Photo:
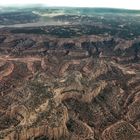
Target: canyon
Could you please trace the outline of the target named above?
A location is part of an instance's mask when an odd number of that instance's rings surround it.
[[[127,40],[116,37],[103,35],[99,36],[95,35],[82,36],[78,37],[68,38],[51,37],[46,35],[41,35],[18,33],[11,33],[9,29],[5,29],[5,32],[0,35],[1,40],[0,45],[0,111],[0,138],[6,140],[52,139],[90,140],[136,140],[140,139],[140,124],[139,119],[140,113],[139,109],[140,99],[140,48],[140,38],[132,40]]]
[[[40,8],[22,9],[18,10],[8,9],[5,13],[0,9],[0,82],[0,140],[140,140],[140,39],[139,12],[123,10],[103,9],[78,9],[65,8],[61,9],[57,8],[53,9],[49,8]],[[14,13],[14,18],[11,17]],[[39,25],[40,22],[44,24]]]

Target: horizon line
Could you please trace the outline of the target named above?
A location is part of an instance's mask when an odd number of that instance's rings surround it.
[[[31,6],[26,8],[41,7],[39,6],[43,7],[56,8],[86,8],[93,9],[91,8],[95,9],[97,8],[98,9],[110,9],[123,10],[127,10],[140,11],[140,9],[127,8],[123,8],[122,6],[122,8],[118,7],[100,7],[96,6],[92,7],[84,6],[52,6],[45,4],[47,5],[40,3],[35,3],[31,4],[14,4],[0,5],[0,9],[2,7],[6,8],[7,6],[7,8],[10,7],[16,7],[23,8],[21,7]]]

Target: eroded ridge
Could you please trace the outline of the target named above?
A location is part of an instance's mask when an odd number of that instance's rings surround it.
[[[4,35],[3,33],[4,39],[0,44],[1,55],[0,56],[0,135],[0,139],[9,140],[16,140],[47,139],[54,140],[58,139],[71,140],[140,140],[140,55],[140,50],[138,49],[140,44],[140,39],[128,40],[111,36],[103,35],[98,36],[92,35],[83,36],[71,38],[65,38],[51,37],[46,35],[26,34],[13,34],[8,31]]]

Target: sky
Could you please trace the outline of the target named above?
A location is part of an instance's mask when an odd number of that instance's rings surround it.
[[[117,8],[134,9],[139,9],[140,11],[140,0],[0,0],[0,5],[4,6],[9,5],[18,5],[35,4],[43,4],[47,6],[60,6],[77,7],[104,7]]]

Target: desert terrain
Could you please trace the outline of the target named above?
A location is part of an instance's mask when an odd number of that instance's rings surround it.
[[[15,21],[11,26],[1,25],[0,34],[0,140],[140,140],[140,33],[137,31],[139,28],[137,17],[131,17],[135,22],[129,25],[129,14],[124,20],[125,23],[122,26],[122,21],[119,23],[105,14],[108,18],[104,22],[102,15],[98,15],[95,21],[95,17],[87,19],[88,16],[78,17],[77,20],[82,19],[79,23],[70,19],[78,16],[70,16],[62,15],[53,16],[53,19],[61,19],[70,21],[75,23],[70,23],[62,25],[49,25],[30,27],[15,27]],[[34,22],[40,17],[33,16]],[[121,15],[115,14],[119,17]]]

